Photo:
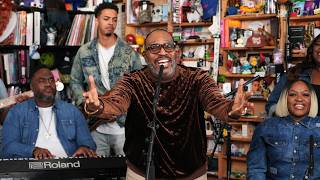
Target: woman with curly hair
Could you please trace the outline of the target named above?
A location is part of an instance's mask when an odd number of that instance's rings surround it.
[[[280,80],[272,92],[266,105],[266,110],[268,114],[273,114],[271,113],[275,111],[275,106],[280,96],[281,91],[283,90],[288,79],[289,80],[294,80],[301,79],[306,81],[310,83],[313,87],[316,93],[318,98],[318,102],[320,102],[320,47],[320,35],[318,35],[318,36],[314,38],[307,51],[307,55],[305,60],[298,64],[294,67],[289,69],[288,73],[281,76]],[[318,113],[318,117],[320,115],[319,111]]]

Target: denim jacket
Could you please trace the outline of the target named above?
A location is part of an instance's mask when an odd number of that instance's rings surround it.
[[[263,123],[258,126],[255,130],[248,154],[248,158],[247,162],[248,166],[248,180],[264,180],[268,179],[275,180],[284,180],[295,179],[302,180],[308,166],[309,160],[309,148],[310,150],[309,139],[310,135],[314,135],[314,168],[313,175],[308,179],[320,179],[320,117],[315,118],[305,117],[298,123],[294,123],[290,116],[283,118],[275,117],[268,119]]]
[[[288,78],[286,73],[283,73],[281,76],[279,81],[274,88],[269,97],[265,107],[267,113],[269,113],[271,107],[277,103],[281,93],[287,82],[287,80]],[[306,80],[304,81],[310,82],[311,80],[311,71],[309,70],[305,70],[299,74],[299,79]]]
[[[98,52],[97,47],[98,40],[94,39],[93,41],[89,42],[84,45],[80,47],[73,61],[73,64],[71,72],[71,77],[70,86],[73,94],[72,96],[75,101],[76,105],[78,106],[83,102],[83,98],[82,94],[84,90],[88,90],[88,76],[93,75],[96,85],[97,90],[99,95],[104,95],[107,91],[103,84],[101,80],[101,74],[99,64]],[[138,53],[134,51],[134,50],[118,37],[116,43],[114,54],[111,59],[108,65],[109,76],[110,82],[110,87],[112,88],[118,80],[122,77],[124,73],[129,72],[135,70],[141,69],[142,67],[141,61]],[[126,116],[121,116],[117,121],[122,127]]]
[[[38,135],[39,127],[39,111],[33,98],[16,105],[10,109],[3,126],[3,138],[2,157],[6,158],[25,157],[30,158],[32,157]],[[80,111],[74,105],[58,100],[56,100],[53,106],[53,110],[56,116],[56,128],[58,137],[62,145],[68,156],[72,156],[80,146],[85,146],[93,150],[97,148],[91,136],[84,117]]]

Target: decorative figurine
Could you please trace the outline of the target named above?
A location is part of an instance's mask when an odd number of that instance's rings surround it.
[[[152,11],[152,22],[158,22],[162,21],[162,6],[155,6]]]
[[[48,27],[47,29],[46,27],[47,39],[46,45],[51,46],[55,45],[55,39],[57,35],[57,31],[56,28],[52,27]]]

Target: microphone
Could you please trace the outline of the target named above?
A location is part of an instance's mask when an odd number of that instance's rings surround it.
[[[305,174],[303,180],[304,180],[311,179],[309,178],[313,175],[314,165],[314,139],[313,135],[310,135],[309,138],[309,157],[308,166],[305,172]]]
[[[164,65],[160,65],[160,67],[158,75],[158,81],[162,81],[161,80],[163,73]]]
[[[153,100],[154,108],[156,108],[156,105],[158,101],[160,92],[160,86],[163,73],[164,66],[162,65],[160,65],[160,67],[158,75],[156,84],[155,95]],[[156,111],[156,109],[154,109],[154,114]]]
[[[158,118],[156,113],[157,107],[158,102],[160,93],[160,86],[163,73],[164,66],[162,65],[160,65],[159,73],[157,79],[155,90],[155,93],[153,101],[153,113],[154,117],[152,121],[149,122],[147,126],[151,129],[151,132],[149,140],[149,146],[147,155],[146,176],[146,180],[154,180],[155,178],[155,168],[153,158],[152,160],[153,155],[153,151],[154,139],[156,135],[156,121],[158,121]]]
[[[243,84],[243,88],[244,87],[249,84],[258,79],[259,78],[261,77],[258,75],[250,79]],[[228,97],[235,94],[237,92],[238,88],[235,88],[234,90],[226,94],[225,93],[225,97]]]

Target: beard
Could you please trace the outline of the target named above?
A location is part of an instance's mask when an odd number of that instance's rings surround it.
[[[34,95],[36,99],[38,99],[45,102],[53,102],[55,98],[55,94],[54,94],[50,96],[45,95],[41,93],[35,93],[35,95]]]
[[[106,37],[110,37],[113,33],[110,32],[106,32],[105,35]]]
[[[162,77],[164,79],[170,78],[174,76],[176,69],[177,66],[176,61],[174,58],[171,63],[167,69],[164,69],[165,72],[163,72]],[[148,68],[149,68],[154,76],[157,77],[159,76],[159,69],[157,69],[154,65],[147,63]],[[169,57],[168,59],[170,59]],[[169,73],[168,71],[169,69]]]

